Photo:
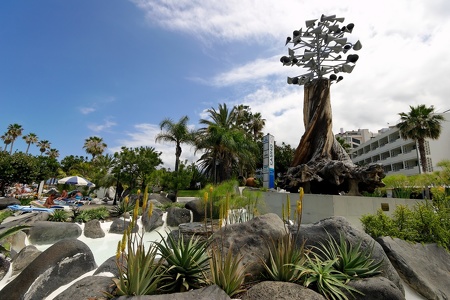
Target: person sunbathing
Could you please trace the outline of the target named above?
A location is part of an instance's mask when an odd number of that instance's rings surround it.
[[[55,200],[63,200],[68,198],[68,192],[65,190],[63,190],[61,195]]]
[[[44,204],[45,207],[49,208],[53,206],[54,204],[55,206],[54,199],[55,201],[55,196],[54,194],[50,194],[47,198]]]

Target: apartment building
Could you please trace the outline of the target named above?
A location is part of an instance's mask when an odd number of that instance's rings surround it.
[[[364,165],[373,163],[377,163],[383,165],[384,172],[389,175],[396,174],[414,175],[422,173],[418,149],[416,142],[410,139],[404,140],[396,126],[392,126],[379,130],[377,135],[350,151],[350,157],[355,164]],[[446,121],[442,122],[442,130],[439,140],[426,139],[425,146],[426,156],[428,168],[427,172],[438,170],[437,163],[445,159],[450,159],[450,113],[443,114]]]
[[[349,146],[350,144],[350,149],[354,149],[358,147],[363,143],[364,143],[376,135],[376,133],[372,133],[367,129],[361,129],[349,131],[344,132],[343,128],[341,128],[339,133],[334,136],[342,138]]]

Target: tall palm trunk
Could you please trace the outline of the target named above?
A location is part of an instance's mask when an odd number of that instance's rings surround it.
[[[420,162],[422,170],[423,173],[427,173],[427,163],[425,147],[425,139],[421,138],[417,140],[419,153],[420,157]]]

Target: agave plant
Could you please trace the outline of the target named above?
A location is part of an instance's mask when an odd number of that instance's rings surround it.
[[[264,259],[261,259],[266,272],[267,278],[274,281],[297,282],[300,278],[300,270],[295,266],[300,266],[304,264],[306,260],[304,249],[304,242],[299,249],[295,244],[295,239],[292,234],[287,234],[279,240],[270,242],[269,251],[269,259],[267,263]]]
[[[218,247],[212,247],[210,261],[209,259],[211,274],[211,282],[219,286],[223,290],[231,297],[241,292],[245,291],[242,287],[246,276],[245,272],[245,268],[240,263],[243,257],[242,254],[234,255],[231,246],[228,250],[225,255]]]
[[[348,279],[347,275],[335,269],[334,266],[338,258],[331,260],[326,260],[324,261],[316,254],[312,252],[306,258],[306,263],[302,266],[295,266],[301,271],[300,276],[304,286],[313,288],[327,299],[340,300],[348,300],[347,294],[353,295],[352,291],[363,295],[361,292],[350,286],[346,285]]]
[[[58,222],[65,222],[67,221],[69,216],[68,214],[65,210],[61,209],[56,209],[49,215],[48,219],[49,221]]]
[[[326,244],[320,242],[320,247],[316,247],[322,259],[327,260],[334,260],[333,268],[347,275],[351,278],[360,277],[358,278],[371,277],[380,273],[379,269],[383,261],[376,262],[372,257],[374,243],[371,243],[370,247],[365,249],[361,249],[362,240],[361,240],[353,247],[345,238],[344,234],[340,231],[339,238],[339,243],[328,233],[329,238]]]
[[[209,244],[209,240],[201,240],[197,237],[192,237],[186,244],[182,235],[179,235],[177,241],[170,233],[165,240],[161,234],[160,234],[162,241],[160,242],[155,242],[160,254],[165,261],[165,271],[171,278],[171,285],[169,289],[181,292],[187,291],[191,288],[198,288],[206,283],[206,279],[205,272],[208,268],[208,262],[209,258],[206,253],[206,248]]]

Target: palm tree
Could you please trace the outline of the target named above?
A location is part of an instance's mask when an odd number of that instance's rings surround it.
[[[27,155],[31,144],[36,144],[38,142],[38,138],[36,134],[32,133],[28,133],[30,134],[23,136],[23,138],[27,144],[28,145],[26,151],[26,153]]]
[[[396,125],[399,129],[403,139],[414,139],[418,145],[421,166],[424,173],[428,171],[425,148],[425,139],[429,138],[432,139],[438,139],[440,135],[442,128],[441,122],[446,119],[441,115],[434,113],[434,106],[428,107],[422,104],[415,107],[410,106],[410,113],[399,113],[401,120],[401,122]]]
[[[160,129],[165,131],[158,134],[155,139],[155,142],[163,141],[167,142],[171,142],[175,143],[176,148],[175,157],[176,155],[175,168],[175,172],[177,172],[179,168],[180,158],[182,152],[181,143],[191,144],[193,139],[193,135],[189,130],[187,124],[189,120],[188,116],[184,116],[176,123],[169,118],[164,119],[160,124]]]
[[[233,170],[237,170],[244,161],[247,164],[254,165],[255,157],[252,153],[255,153],[256,143],[247,139],[247,135],[245,129],[239,128],[236,124],[237,115],[235,106],[230,111],[226,104],[219,104],[219,110],[213,108],[206,110],[209,114],[209,119],[201,119],[199,122],[207,127],[199,129],[196,138],[196,151],[201,150],[205,153],[199,158],[201,170],[213,177],[215,182],[225,180],[231,178]]]
[[[5,133],[5,134],[0,137],[3,141],[5,145],[4,150],[2,150],[6,152],[7,146],[11,143],[12,139],[8,132]]]
[[[347,143],[345,139],[339,136],[337,136],[336,139],[337,141],[347,153],[349,153],[351,149],[351,145]]]
[[[13,145],[15,141],[17,138],[18,137],[22,135],[23,130],[22,126],[16,123],[9,125],[7,131],[11,138],[10,150],[10,154],[12,153]]]
[[[46,153],[49,157],[54,158],[58,158],[60,154],[59,155],[59,150],[58,150],[54,148],[50,148],[52,149],[48,149]]]
[[[46,150],[51,148],[51,143],[47,140],[42,140],[38,142],[37,145],[38,146],[41,153],[42,156],[45,151],[46,153]]]
[[[83,147],[87,153],[92,155],[92,160],[94,160],[97,155],[101,155],[107,147],[107,144],[103,142],[102,138],[95,136],[93,136],[86,139]]]
[[[262,130],[264,128],[265,124],[265,119],[263,119],[261,113],[257,112],[259,113],[252,114],[250,117],[249,124],[250,130],[252,134],[255,141],[262,139],[263,135]]]

